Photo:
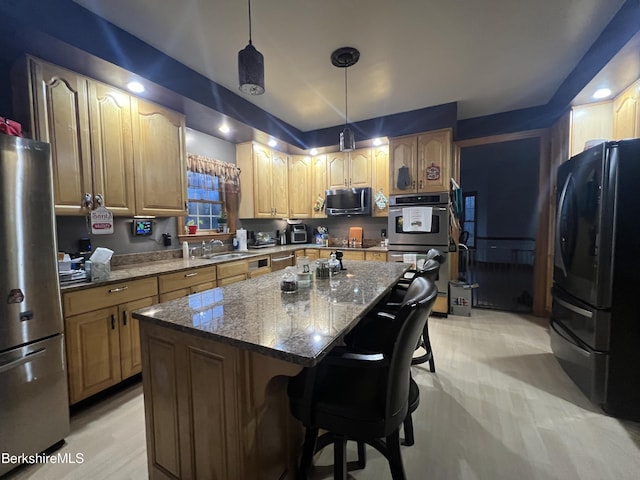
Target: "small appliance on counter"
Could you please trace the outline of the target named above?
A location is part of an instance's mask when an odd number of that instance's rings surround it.
[[[254,239],[253,243],[248,247],[254,249],[271,247],[277,244],[276,240],[267,232],[256,232],[254,235]]]
[[[287,219],[287,238],[291,244],[300,244],[307,243],[308,238],[307,235],[307,230],[306,225],[302,224],[301,220],[295,220]]]

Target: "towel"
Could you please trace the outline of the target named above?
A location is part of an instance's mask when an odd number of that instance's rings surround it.
[[[397,188],[402,190],[406,189],[410,186],[411,182],[409,167],[403,166],[399,168],[398,173],[397,184]]]

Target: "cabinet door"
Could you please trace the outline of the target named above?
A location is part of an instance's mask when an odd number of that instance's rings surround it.
[[[327,188],[327,155],[321,155],[312,158],[312,176],[310,194],[311,192],[311,204],[315,207],[318,198],[325,199],[325,192]],[[312,207],[312,218],[326,218],[323,204],[323,208],[316,210]]]
[[[88,125],[87,82],[84,77],[69,71],[44,62],[29,59],[28,64],[32,86],[33,96],[32,115],[34,122],[34,138],[51,144],[51,151],[53,166],[53,184],[55,208],[56,214],[67,215],[85,215],[88,210],[83,207],[84,195],[92,193],[92,176]]]
[[[447,129],[423,134],[418,136],[418,151],[417,192],[440,192],[449,190],[451,174],[451,130]]]
[[[371,186],[371,149],[367,148],[368,149],[359,149],[349,153],[349,164],[348,187],[367,187]]]
[[[93,81],[88,81],[89,114],[92,148],[93,170],[93,195],[102,195],[105,205],[116,215],[135,215],[134,184],[132,127],[131,122],[131,97],[127,94],[107,85]]]
[[[614,139],[617,140],[640,137],[640,109],[639,105],[640,101],[640,81],[626,90],[614,100],[613,107],[613,112],[614,116],[613,123],[613,129]]]
[[[120,382],[121,378],[120,349],[118,326],[118,307],[112,307],[65,318],[66,349],[68,370],[70,404],[75,403]]]
[[[140,99],[132,98],[135,178],[136,204],[136,213],[140,215],[152,215],[167,216],[184,215],[186,211],[186,167],[184,137],[185,122],[183,115],[160,106]]]
[[[288,167],[288,158],[286,154],[277,151],[273,151],[271,161],[271,172],[272,204],[274,208],[274,215],[281,217],[285,217],[289,216]]]
[[[416,173],[417,151],[417,138],[414,136],[391,139],[389,143],[389,164],[390,194],[408,194],[416,191]]]
[[[274,214],[272,201],[271,170],[271,153],[269,149],[260,145],[254,144],[253,146],[254,196],[254,218],[272,218]]]
[[[347,153],[341,152],[335,152],[327,155],[327,182],[328,184],[327,189],[333,189],[346,188],[348,184]]]
[[[132,311],[150,306],[158,303],[157,297],[151,297],[123,304],[119,306],[118,310],[119,314],[118,318],[120,323],[119,328],[120,360],[122,380],[140,372],[141,372],[141,361],[140,340],[139,321],[131,316]]]
[[[289,207],[290,215],[294,218],[310,218],[314,200],[310,194],[311,186],[311,168],[312,170],[311,158],[307,156],[300,156],[296,155],[291,157],[289,168]]]
[[[389,169],[388,146],[380,146],[372,149],[372,188],[373,216],[388,216],[389,184]],[[375,204],[376,194],[381,191],[387,200],[387,203],[383,209],[381,209]]]

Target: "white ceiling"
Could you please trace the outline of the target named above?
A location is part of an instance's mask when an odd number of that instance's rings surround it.
[[[330,53],[338,47],[351,46],[360,49],[360,61],[348,70],[348,103],[349,121],[356,121],[458,101],[458,118],[463,119],[544,104],[548,101],[622,5],[624,0],[334,0],[255,0],[251,2],[254,46],[265,56],[265,94],[257,97],[244,96],[237,88],[237,54],[248,42],[247,1],[239,0],[73,0],[177,60],[302,131],[306,131],[343,124],[345,112],[344,71],[331,64]]]

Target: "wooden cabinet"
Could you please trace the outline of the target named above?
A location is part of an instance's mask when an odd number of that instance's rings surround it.
[[[218,286],[223,286],[232,284],[241,281],[246,280],[249,269],[247,260],[224,263],[217,266],[217,270]]]
[[[209,339],[165,328],[149,322],[142,322],[143,379],[145,410],[145,423],[148,457],[148,474],[150,479],[186,478],[215,479],[268,479],[289,478],[295,470],[303,430],[290,414],[286,393],[286,378],[295,375],[302,369],[298,366]]]
[[[341,250],[343,253],[343,260],[365,260],[365,252],[361,250]],[[331,253],[335,252],[335,249],[319,249],[319,258],[330,258]]]
[[[353,152],[336,152],[327,155],[327,171],[328,189],[334,189],[352,187],[366,187],[371,186],[371,149],[366,148],[352,151]]]
[[[162,274],[157,277],[159,297],[160,302],[165,302],[216,287],[217,271],[215,266],[196,268],[184,271]]]
[[[637,81],[615,98],[613,104],[613,138],[617,140],[640,137],[640,81]]]
[[[389,188],[389,171],[388,146],[372,147],[372,183],[372,215],[375,217],[381,217],[388,216],[388,202],[390,193]],[[380,191],[387,200],[385,207],[381,209],[376,204],[376,196]]]
[[[14,91],[14,110],[18,119],[31,130],[33,138],[51,143],[54,178],[54,198],[56,215],[85,215],[101,201],[116,215],[160,215],[169,216],[184,214],[186,197],[184,138],[184,116],[145,101],[139,100],[123,91],[33,57],[26,57],[15,65],[12,72]]]
[[[310,262],[315,262],[318,258],[319,254],[318,249],[305,249],[305,256],[307,256],[308,257]]]
[[[324,207],[317,210],[314,208],[318,198],[322,198],[324,203],[325,197],[325,192],[327,188],[327,155],[320,155],[312,158],[311,175],[311,189],[310,187],[312,203],[312,218],[326,218]]]
[[[389,160],[390,194],[403,194],[448,191],[451,174],[451,153],[452,145],[451,128],[410,136],[391,139],[389,145]]]
[[[289,213],[292,218],[310,218],[312,215],[313,207],[315,200],[311,187],[312,173],[312,161],[310,156],[294,155],[290,157],[288,177],[289,187]]]
[[[134,161],[135,169],[136,211],[140,215],[158,215],[169,216],[184,215],[186,211],[187,192],[186,181],[185,124],[185,116],[144,100],[133,98]]]
[[[239,218],[264,218],[285,217],[289,216],[288,160],[287,155],[256,143],[237,144],[236,151],[236,164],[242,170],[241,183],[241,193],[239,211]]]
[[[387,260],[387,254],[386,252],[376,251],[366,251],[365,254],[365,260],[370,261],[377,261],[386,262]]]
[[[157,283],[155,277],[102,287],[97,287],[63,294],[63,303],[65,319],[65,339],[70,403],[73,404],[103,390],[140,371],[139,326],[137,321],[130,316],[131,311],[157,303]]]

